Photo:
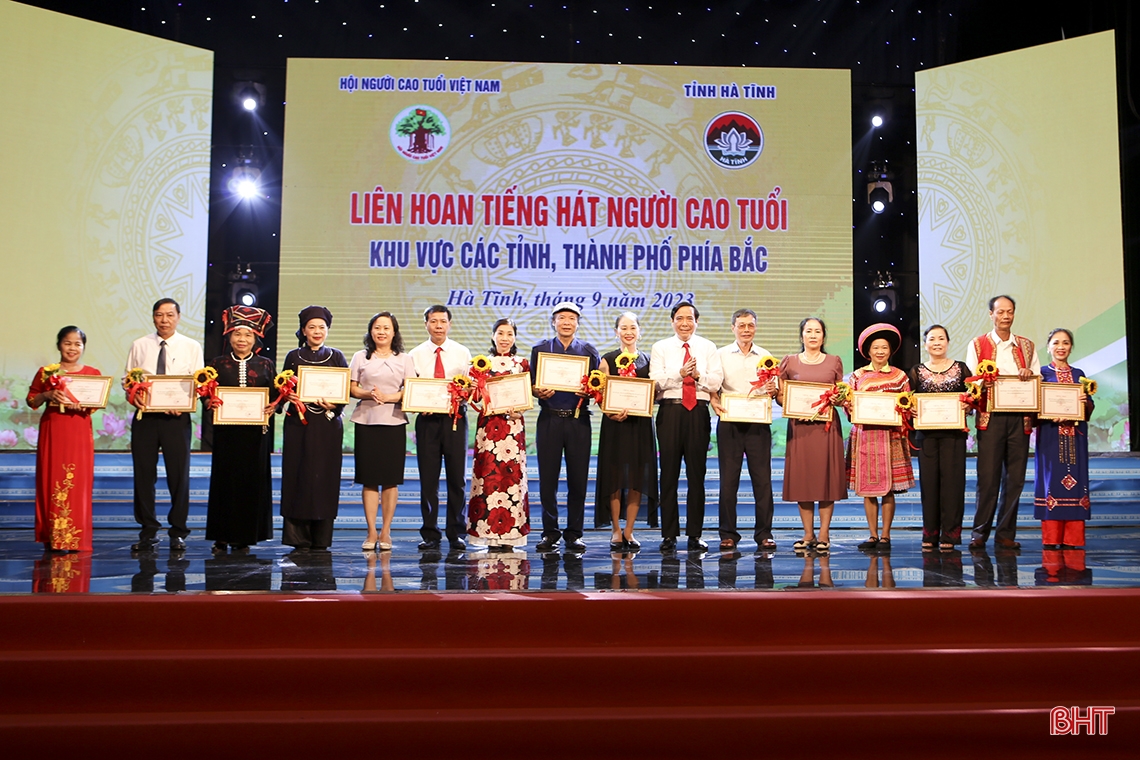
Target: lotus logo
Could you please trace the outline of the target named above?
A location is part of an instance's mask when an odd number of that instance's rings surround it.
[[[708,124],[705,134],[705,149],[710,158],[721,167],[734,170],[743,168],[755,162],[763,149],[764,139],[760,126],[751,116],[738,112],[727,112],[717,116]]]

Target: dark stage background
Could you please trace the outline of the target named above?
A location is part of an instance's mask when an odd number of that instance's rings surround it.
[[[213,50],[216,62],[207,315],[213,317],[231,302],[238,272],[254,276],[260,305],[276,314],[280,219],[279,211],[286,58],[304,57],[546,61],[708,66],[840,68],[852,71],[852,161],[854,325],[873,322],[870,294],[881,273],[888,273],[898,292],[898,307],[889,317],[909,336],[898,364],[906,367],[920,359],[914,76],[915,71],[1110,29],[1116,30],[1125,286],[1129,305],[1140,292],[1136,264],[1140,211],[1132,200],[1140,186],[1140,117],[1134,92],[1138,68],[1131,51],[1138,22],[1129,2],[1034,2],[818,0],[814,2],[738,0],[700,2],[584,0],[387,0],[383,2],[350,0],[44,0],[27,4]],[[229,170],[239,158],[258,162],[267,203],[242,204],[228,191]],[[894,176],[895,201],[885,214],[874,216],[866,203],[865,171],[872,162],[885,162]],[[263,98],[255,116],[240,109],[237,95],[251,83]],[[221,324],[206,320],[206,356],[220,353]],[[1127,313],[1128,335],[1140,335],[1134,305]],[[871,112],[885,113],[886,123],[871,134]],[[1138,425],[1131,425],[1131,449],[1138,449]],[[1130,396],[1140,390],[1132,377]]]

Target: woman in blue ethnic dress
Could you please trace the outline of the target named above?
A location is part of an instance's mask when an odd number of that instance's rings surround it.
[[[1086,421],[1059,421],[1039,418],[1036,440],[1035,518],[1042,520],[1042,542],[1045,549],[1083,549],[1085,544],[1085,521],[1090,517],[1090,500],[1088,466],[1088,426]],[[1041,368],[1043,382],[1064,383],[1080,383],[1085,376],[1083,371],[1067,364],[1073,345],[1072,332],[1063,328],[1056,328],[1048,335],[1047,350],[1053,361]],[[1094,407],[1092,399],[1082,390],[1081,399],[1084,405],[1086,420],[1091,416]]]

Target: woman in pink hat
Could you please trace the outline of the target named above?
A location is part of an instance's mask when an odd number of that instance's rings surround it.
[[[895,510],[894,494],[908,491],[914,484],[909,447],[905,431],[900,427],[853,424],[848,442],[847,455],[848,487],[863,497],[870,537],[858,547],[863,550],[890,551],[890,532]],[[853,391],[869,391],[895,394],[910,390],[908,376],[902,369],[890,366],[887,360],[901,346],[901,335],[893,325],[878,322],[864,330],[858,340],[859,352],[871,361],[869,365],[854,371],[848,381]],[[882,502],[882,529],[879,529],[879,498]]]

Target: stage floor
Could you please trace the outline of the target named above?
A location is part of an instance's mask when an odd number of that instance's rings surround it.
[[[458,555],[418,552],[418,532],[395,529],[392,552],[361,552],[364,530],[338,529],[331,552],[298,553],[274,539],[252,548],[248,554],[213,555],[199,531],[190,537],[186,552],[169,552],[165,537],[155,553],[131,554],[130,545],[136,538],[135,530],[96,529],[92,553],[46,554],[28,529],[0,529],[0,594],[55,593],[133,593],[270,592],[297,593],[550,591],[587,592],[651,590],[701,591],[835,589],[1061,587],[1140,588],[1140,527],[1093,527],[1088,530],[1086,551],[1042,551],[1040,531],[1020,530],[1021,552],[993,551],[982,552],[922,553],[919,530],[894,530],[892,552],[861,553],[857,545],[866,538],[866,530],[833,530],[831,556],[795,555],[791,545],[802,535],[800,530],[776,530],[777,552],[757,553],[755,542],[744,540],[736,553],[717,552],[715,532],[705,535],[713,548],[703,553],[682,550],[664,556],[658,549],[659,538],[646,530],[637,534],[644,547],[637,554],[608,552],[609,531],[587,531],[585,554],[537,554],[532,545],[505,555],[472,549]]]

